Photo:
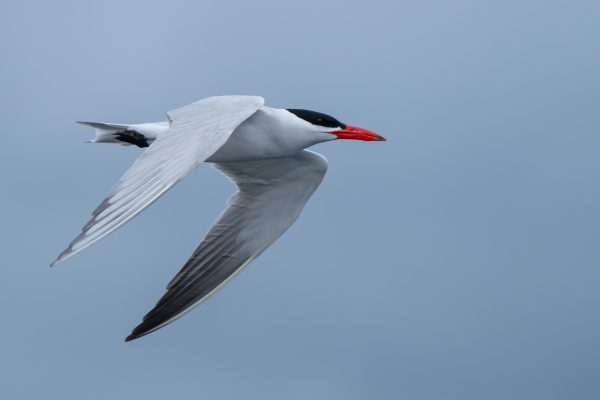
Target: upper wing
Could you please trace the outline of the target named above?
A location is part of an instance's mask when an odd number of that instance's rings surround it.
[[[167,286],[167,291],[152,310],[145,316],[142,323],[136,327],[126,340],[132,340],[147,334],[171,322],[202,301],[230,280],[246,265],[285,232],[298,216],[309,198],[319,185],[327,170],[327,162],[325,157],[306,150],[290,157],[247,162],[216,164],[217,168],[230,178],[240,190],[230,199],[228,207],[211,228],[206,236],[180,271]]]
[[[218,150],[227,140],[236,127],[257,111],[265,103],[261,97],[245,96],[219,96],[207,98],[167,113],[170,123],[170,129],[150,145],[121,178],[104,201],[95,209],[89,222],[83,227],[82,231],[58,257],[52,264],[65,259],[88,247],[124,224],[156,200],[188,173]]]

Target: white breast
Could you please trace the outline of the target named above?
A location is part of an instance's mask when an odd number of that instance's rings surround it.
[[[304,121],[284,109],[279,109],[263,106],[235,130],[225,144],[206,161],[213,162],[227,162],[246,161],[289,156],[317,143],[331,139],[332,135],[314,130]]]

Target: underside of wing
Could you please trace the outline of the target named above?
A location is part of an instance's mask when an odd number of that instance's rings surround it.
[[[126,340],[133,340],[149,333],[173,321],[201,302],[233,278],[246,265],[285,232],[298,216],[309,198],[319,185],[327,169],[327,163],[324,157],[306,150],[294,156],[285,158],[246,162],[216,164],[217,168],[230,178],[237,186],[239,190],[229,201],[229,205],[180,271],[167,286],[167,291],[152,310],[145,316],[142,323],[136,327]]]
[[[236,127],[257,111],[265,102],[261,97],[245,96],[219,96],[207,98],[167,113],[170,123],[169,130],[156,139],[121,178],[101,204],[95,209],[89,222],[83,227],[81,232],[59,256],[52,264],[64,260],[93,244],[127,222],[151,204],[197,166],[217,151],[227,140]]]

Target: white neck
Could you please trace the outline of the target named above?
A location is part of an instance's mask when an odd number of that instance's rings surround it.
[[[264,106],[236,129],[232,134],[230,138],[208,161],[213,162],[224,162],[245,161],[257,159],[285,157],[296,153],[315,144],[337,138],[335,135],[326,132],[324,128],[312,125],[284,109],[279,109]]]

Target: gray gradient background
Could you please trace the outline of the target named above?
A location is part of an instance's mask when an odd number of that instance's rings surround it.
[[[599,245],[600,179],[600,4],[596,1],[536,1],[238,2],[96,2],[4,2],[0,6],[0,82],[2,205],[1,211],[2,273],[0,296],[0,398],[117,399],[121,398],[292,399],[600,399],[600,250]],[[388,143],[338,142],[316,146],[330,160],[330,171],[295,226],[232,283],[183,319],[143,339],[126,344],[122,340],[161,295],[165,284],[192,252],[234,188],[212,168],[200,168],[136,220],[83,253],[50,270],[47,265],[77,233],[93,209],[140,151],[135,148],[82,144],[93,132],[71,122],[77,119],[123,122],[163,120],[164,112],[212,94],[264,95],[269,106],[317,109],[389,137]]]

